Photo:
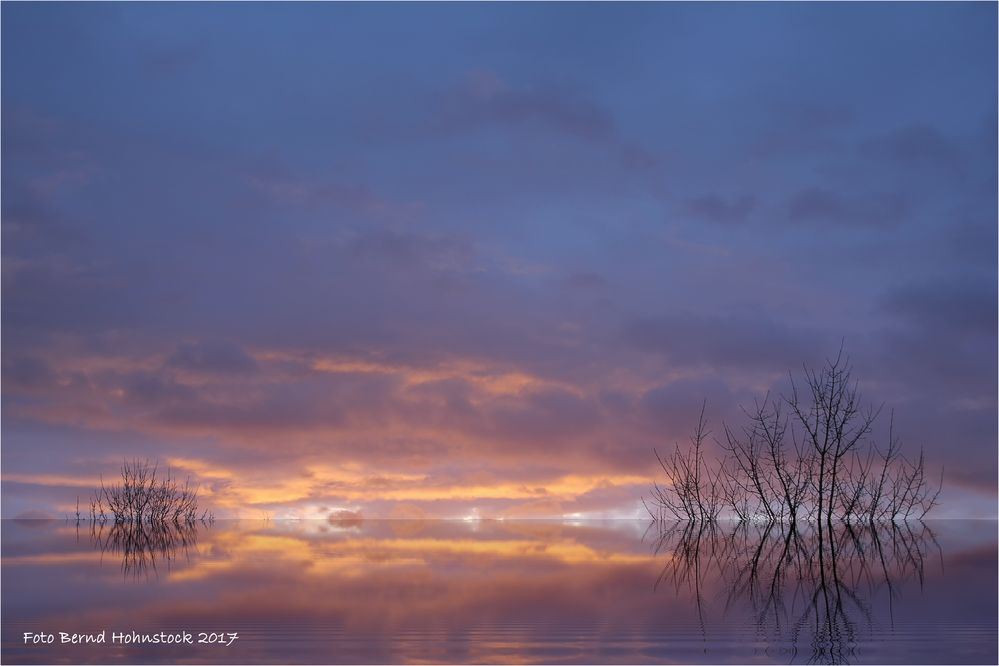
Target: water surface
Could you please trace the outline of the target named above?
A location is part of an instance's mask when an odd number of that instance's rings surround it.
[[[4,520],[2,525],[3,659],[5,663],[114,662],[287,663],[997,663],[997,550],[995,521],[965,521],[824,530],[725,524],[709,529],[678,525],[660,532],[639,521],[577,522],[450,521],[224,522],[179,530],[126,530],[60,522]],[[111,633],[132,633],[238,634],[230,645],[111,645]],[[62,644],[58,632],[98,635],[105,630],[107,644]],[[24,644],[23,632],[53,634],[53,644]]]

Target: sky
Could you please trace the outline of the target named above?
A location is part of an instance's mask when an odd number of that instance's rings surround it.
[[[715,435],[758,395],[786,390],[788,372],[820,363],[845,345],[864,399],[889,408],[910,456],[924,448],[929,467],[946,475],[938,516],[996,516],[997,479],[997,19],[995,3],[540,4],[3,3],[2,27],[2,516],[62,515],[129,456],[153,460],[195,480],[218,515],[319,518],[348,511],[370,517],[636,517],[657,467],[652,452],[686,439],[703,401]]]

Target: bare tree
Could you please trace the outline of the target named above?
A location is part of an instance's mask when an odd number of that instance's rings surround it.
[[[841,350],[835,360],[829,361],[820,373],[804,367],[806,394],[799,393],[797,385],[791,375],[791,396],[784,398],[799,426],[803,429],[806,442],[814,450],[818,463],[815,490],[818,517],[831,523],[838,504],[838,489],[845,458],[870,433],[881,408],[862,407],[856,383],[851,380],[851,369]]]
[[[830,526],[835,521],[892,521],[923,517],[937,504],[944,474],[936,484],[929,479],[922,450],[914,462],[901,454],[901,443],[894,433],[894,413],[889,420],[887,443],[882,451],[872,434],[881,408],[863,403],[847,357],[841,351],[817,371],[804,366],[804,382],[790,378],[790,394],[774,398],[768,393],[750,409],[742,408],[747,422],[736,429],[724,423],[724,441],[719,443],[721,457],[706,457],[704,444],[709,435],[703,403],[697,426],[686,449],[677,445],[667,457],[654,452],[665,477],[663,484],[653,483],[651,502],[645,506],[655,521],[713,522],[726,510],[740,521],[757,520],[771,522],[821,521]]]
[[[661,486],[654,482],[652,493],[655,511],[645,504],[654,520],[661,520],[670,517],[677,520],[698,521],[715,521],[724,508],[727,495],[723,470],[706,462],[704,455],[704,443],[709,435],[705,414],[706,402],[702,406],[696,429],[690,438],[690,446],[682,450],[677,444],[671,454],[665,457],[653,450],[658,462],[666,477],[667,485]]]

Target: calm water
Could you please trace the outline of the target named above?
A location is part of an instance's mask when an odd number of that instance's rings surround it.
[[[595,523],[406,521],[322,522],[224,522],[194,530],[139,533],[45,521],[2,521],[3,662],[394,663],[404,662],[743,663],[997,663],[997,523],[954,521],[881,528],[840,528],[832,534],[723,524],[712,530],[671,529],[662,534],[631,520]],[[175,632],[237,634],[231,645],[111,645],[112,632],[140,633]],[[107,644],[61,644],[58,632],[96,634],[104,630]],[[23,645],[23,632],[53,633],[53,644]]]

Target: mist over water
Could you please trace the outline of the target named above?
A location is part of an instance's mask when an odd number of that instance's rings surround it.
[[[105,662],[294,663],[666,663],[995,663],[997,656],[995,521],[937,521],[878,526],[798,527],[722,523],[708,528],[679,524],[658,530],[641,521],[228,521],[182,529],[79,525],[62,521],[4,521],[3,525],[3,660],[7,663]],[[239,634],[231,644],[111,645],[111,633],[145,632]],[[93,634],[107,631],[106,644],[62,644],[58,632]],[[23,632],[52,632],[52,644],[24,644]]]

